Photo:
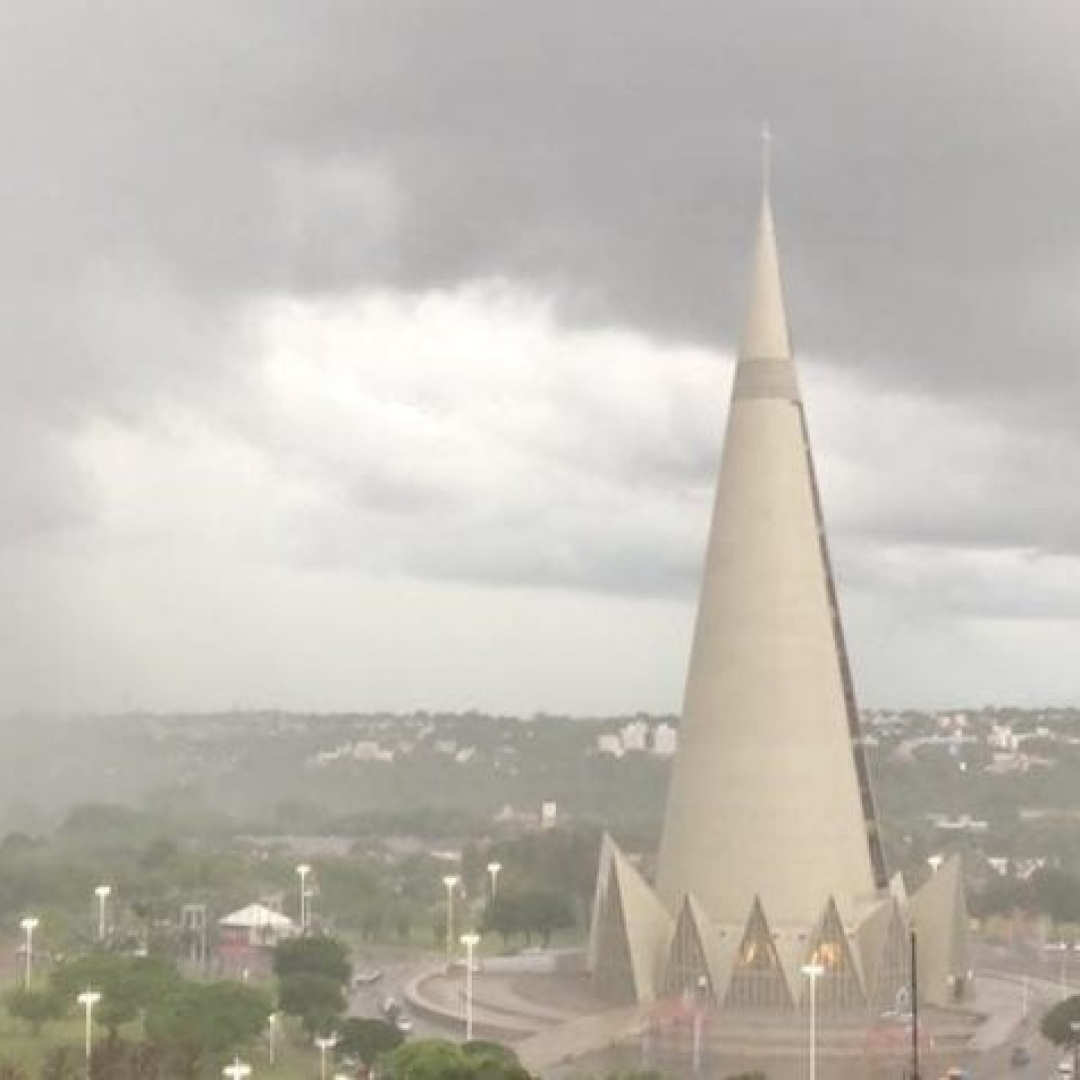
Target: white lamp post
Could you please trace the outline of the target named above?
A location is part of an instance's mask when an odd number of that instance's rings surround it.
[[[94,893],[97,900],[97,937],[99,942],[104,942],[106,935],[106,904],[108,899],[111,894],[111,886],[103,884],[95,888]]]
[[[446,940],[446,964],[448,969],[450,965],[453,945],[453,899],[454,891],[460,879],[457,875],[445,875],[442,880],[447,892]]]
[[[222,1069],[223,1075],[230,1080],[243,1080],[251,1075],[252,1069],[250,1065],[241,1061],[237,1055],[233,1062]]]
[[[461,936],[460,941],[466,950],[466,1041],[471,1041],[473,1037],[473,988],[474,966],[474,950],[479,944],[481,939],[479,933],[471,932]]]
[[[809,979],[810,1027],[810,1047],[809,1080],[816,1080],[817,1050],[816,986],[817,981],[825,972],[824,966],[819,963],[809,963],[801,967],[801,973]]]
[[[276,1055],[277,1027],[279,1018],[277,1012],[271,1012],[268,1017],[268,1059],[271,1066],[275,1065]]]
[[[88,1080],[91,1075],[92,1045],[92,1014],[93,1006],[101,1000],[101,993],[88,988],[77,996],[77,1001],[85,1009],[85,1045],[86,1075]]]
[[[490,877],[490,896],[492,899],[496,896],[497,890],[497,876],[503,866],[497,861],[493,861],[488,863],[486,868]]]
[[[20,925],[25,934],[25,943],[24,950],[25,954],[24,985],[29,990],[32,981],[33,961],[33,933],[39,924],[39,918],[28,915],[21,920]]]
[[[308,893],[306,883],[306,879],[312,868],[306,862],[296,866],[296,872],[299,877],[299,918],[301,935],[306,935],[308,918],[307,907]]]
[[[320,1052],[320,1080],[326,1080],[327,1074],[327,1058],[328,1052],[337,1044],[337,1038],[336,1034],[332,1034],[324,1037],[317,1037],[314,1041]]]

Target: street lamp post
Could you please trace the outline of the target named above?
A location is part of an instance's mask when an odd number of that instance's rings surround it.
[[[308,920],[307,905],[308,894],[306,883],[306,879],[312,868],[306,862],[296,866],[296,872],[299,878],[299,918],[301,935],[305,935],[307,931],[307,924]]]
[[[454,891],[460,879],[457,875],[447,875],[442,878],[447,894],[446,937],[446,967],[450,967],[453,945],[453,899]]]
[[[466,1041],[471,1041],[473,1037],[474,1005],[473,990],[474,966],[474,951],[480,942],[480,935],[474,931],[461,935],[460,942],[466,949]]]
[[[486,868],[490,877],[490,898],[493,900],[497,892],[497,878],[502,866],[500,862],[496,861],[492,861],[488,863]]]
[[[276,1060],[276,1046],[277,1036],[278,1012],[271,1012],[268,1017],[268,1060],[270,1065],[273,1066]]]
[[[86,1078],[90,1080],[92,1055],[92,1014],[93,1006],[101,1000],[101,992],[88,988],[77,996],[77,1002],[85,1009],[85,1046]]]
[[[825,972],[824,966],[819,963],[813,962],[801,967],[801,973],[809,979],[810,1029],[810,1037],[809,1080],[816,1080],[817,1058],[817,1026],[816,1003],[816,982]]]
[[[233,1062],[222,1069],[223,1075],[230,1080],[244,1080],[252,1074],[252,1067],[248,1064],[241,1061],[237,1055]]]
[[[699,1073],[702,1067],[703,1047],[703,1033],[704,1013],[708,992],[708,980],[705,975],[701,975],[697,978],[693,1024],[692,1066],[694,1073]]]
[[[1080,1021],[1075,1020],[1070,1022],[1070,1027],[1072,1034],[1073,1076],[1074,1080],[1076,1080],[1080,1066]]]
[[[33,963],[33,934],[39,923],[39,918],[28,915],[21,920],[20,925],[25,934],[25,942],[24,951],[25,955],[24,984],[25,988],[29,989],[32,981]]]
[[[99,942],[104,942],[106,935],[106,904],[108,899],[111,894],[111,886],[103,884],[95,888],[94,893],[97,900],[97,937]]]
[[[327,1058],[328,1052],[337,1044],[337,1037],[335,1033],[330,1035],[316,1038],[315,1043],[320,1052],[320,1080],[327,1080]]]

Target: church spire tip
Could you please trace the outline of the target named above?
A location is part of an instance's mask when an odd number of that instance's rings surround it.
[[[761,182],[763,203],[769,201],[771,178],[771,152],[772,134],[767,120],[762,126],[760,137],[761,141]]]

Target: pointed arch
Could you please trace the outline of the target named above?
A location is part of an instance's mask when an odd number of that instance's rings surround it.
[[[743,937],[734,960],[731,977],[724,999],[724,1008],[745,1011],[782,1011],[794,1008],[794,1001],[759,897],[755,897]]]
[[[834,899],[830,896],[812,939],[807,961],[821,966],[824,970],[816,986],[816,1004],[819,1011],[827,1013],[845,1012],[865,1008],[867,999],[856,958]],[[809,983],[802,988],[801,998],[804,1004],[809,1000]]]
[[[614,1004],[631,1004],[637,1001],[637,991],[624,905],[616,866],[612,863],[608,870],[607,882],[599,901],[596,920],[595,961],[593,972],[594,990],[598,997]]]
[[[711,929],[707,926],[703,926],[698,911],[692,902],[691,897],[687,895],[683,899],[676,921],[661,982],[662,993],[667,997],[687,993],[696,995],[701,990],[709,1002],[715,1002],[716,996],[712,972],[709,964],[705,936]]]

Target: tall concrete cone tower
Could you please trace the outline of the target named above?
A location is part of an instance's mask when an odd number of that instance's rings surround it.
[[[943,959],[922,994],[928,1002],[958,1002],[970,993],[961,875],[957,869],[909,900],[899,880],[888,881],[883,861],[807,427],[788,330],[773,218],[766,184],[758,224],[748,306],[735,373],[675,759],[654,886],[608,837],[599,868],[589,957],[598,992],[611,1000],[646,1001],[672,994],[702,994],[721,1010],[780,1012],[797,1009],[807,993],[803,965],[822,969],[816,1005],[826,1013],[893,1009],[908,975],[907,935],[913,912],[921,912],[919,950]]]
[[[685,694],[680,738],[659,857],[658,892],[670,906],[685,892],[693,893],[715,920],[741,922],[758,895],[773,924],[814,922],[829,894],[848,918],[886,886],[871,798],[857,737],[858,725],[803,408],[791,349],[771,210],[767,192],[761,205],[747,314],[735,376]]]

